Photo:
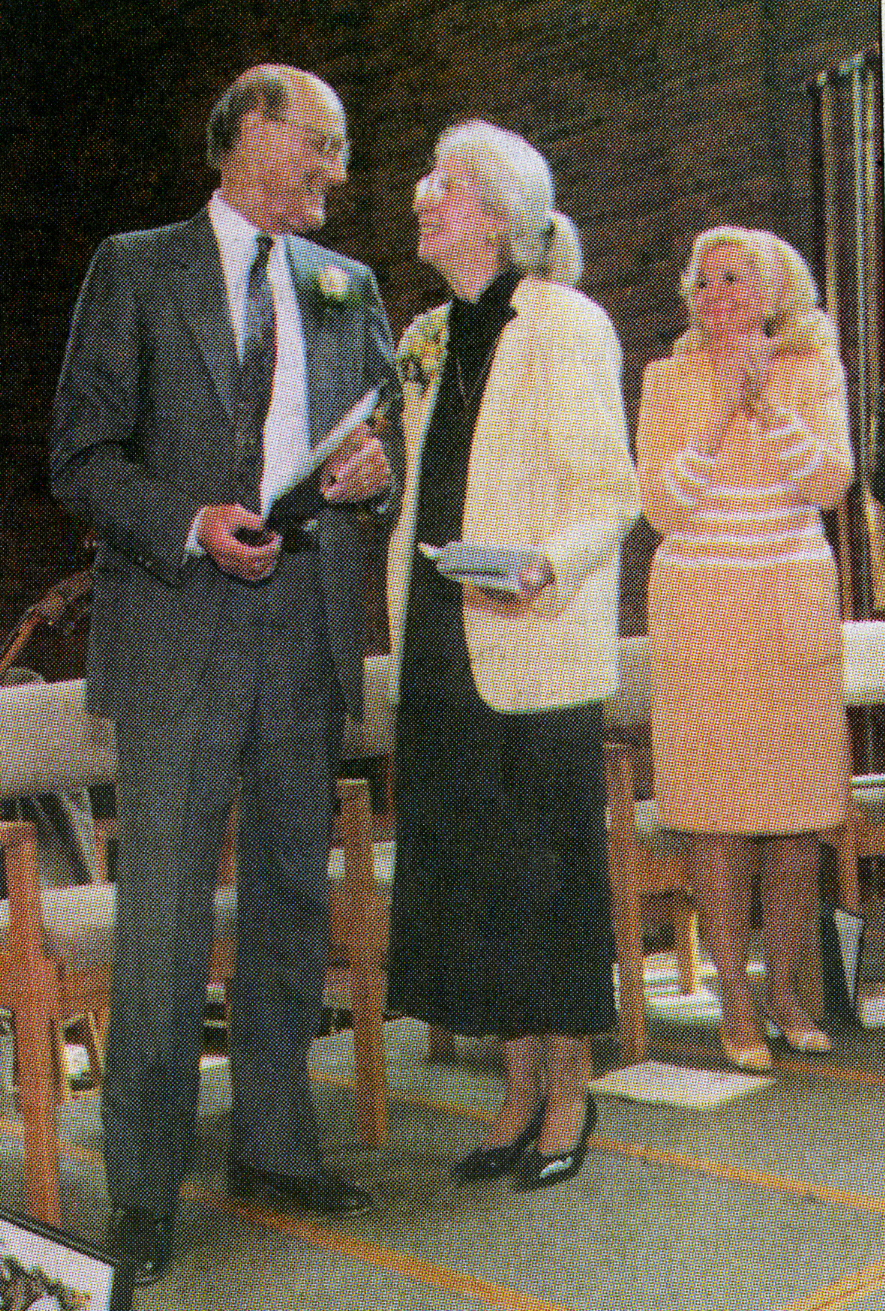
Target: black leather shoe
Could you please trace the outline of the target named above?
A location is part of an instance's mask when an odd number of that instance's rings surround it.
[[[136,1286],[152,1284],[162,1278],[171,1257],[173,1222],[171,1215],[161,1217],[143,1209],[118,1207],[113,1210],[108,1227],[108,1246],[110,1254],[124,1281]]]
[[[582,1167],[587,1151],[587,1141],[596,1126],[598,1115],[596,1103],[593,1097],[587,1094],[584,1120],[575,1146],[565,1153],[550,1155],[541,1154],[535,1146],[519,1164],[514,1180],[514,1188],[523,1191],[531,1190],[561,1182],[575,1175]]]
[[[374,1199],[368,1193],[321,1167],[307,1175],[289,1176],[265,1170],[239,1162],[232,1161],[227,1165],[228,1192],[246,1201],[253,1200],[266,1190],[279,1195],[298,1209],[329,1214],[360,1214],[374,1206]]]
[[[509,1174],[517,1165],[530,1145],[538,1136],[542,1127],[546,1110],[546,1098],[543,1098],[523,1131],[514,1139],[506,1143],[489,1147],[479,1147],[455,1163],[450,1169],[454,1177],[463,1182],[497,1179]]]

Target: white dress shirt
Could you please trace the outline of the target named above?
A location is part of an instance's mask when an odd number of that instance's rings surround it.
[[[309,448],[309,429],[304,340],[299,306],[294,292],[287,255],[286,236],[275,237],[266,271],[273,295],[276,320],[277,352],[272,395],[264,426],[263,441],[263,469],[260,488],[261,513],[264,517],[275,496],[288,485],[295,457]],[[210,199],[208,210],[218,246],[238,353],[242,359],[246,294],[249,271],[257,251],[257,240],[260,230],[225,202],[217,190]],[[188,552],[202,554],[195,537],[200,515],[193,524],[187,545]]]

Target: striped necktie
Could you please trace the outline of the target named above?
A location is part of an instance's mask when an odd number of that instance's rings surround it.
[[[257,250],[249,270],[245,302],[244,331],[237,419],[237,443],[242,455],[238,481],[241,503],[250,508],[257,508],[263,455],[262,445],[263,429],[271,399],[276,359],[276,326],[273,297],[267,274],[267,264],[273,244],[273,236],[261,232],[257,238]]]

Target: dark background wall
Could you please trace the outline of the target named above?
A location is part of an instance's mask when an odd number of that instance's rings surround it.
[[[106,233],[185,217],[206,201],[215,180],[203,162],[203,123],[216,94],[247,65],[268,58],[312,68],[334,85],[345,102],[355,145],[350,183],[332,196],[324,241],[375,266],[395,334],[443,292],[437,275],[415,263],[411,192],[442,126],[478,114],[525,134],[548,156],[558,184],[558,203],[582,229],[586,262],[583,288],[609,310],[625,348],[624,388],[629,420],[634,424],[643,364],[667,349],[684,324],[676,284],[694,233],[721,220],[774,229],[803,250],[818,270],[809,78],[878,41],[879,8],[868,0],[759,0],[747,4],[718,0],[593,0],[579,4],[538,0],[380,0],[307,0],[0,0],[0,93],[5,110],[0,236],[0,438],[3,444],[0,554],[0,637],[55,581],[89,562],[87,534],[53,506],[46,489],[45,448],[49,409],[73,304],[92,251]],[[622,621],[625,631],[641,631],[651,532],[640,523],[625,548]],[[80,647],[50,643],[41,654],[50,676],[79,673]],[[380,614],[375,612],[372,639],[379,641]]]

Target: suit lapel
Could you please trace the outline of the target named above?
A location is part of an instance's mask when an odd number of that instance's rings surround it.
[[[234,418],[239,367],[235,339],[216,239],[207,211],[203,210],[184,227],[175,246],[170,250],[167,268],[171,293],[181,310],[228,414]]]

